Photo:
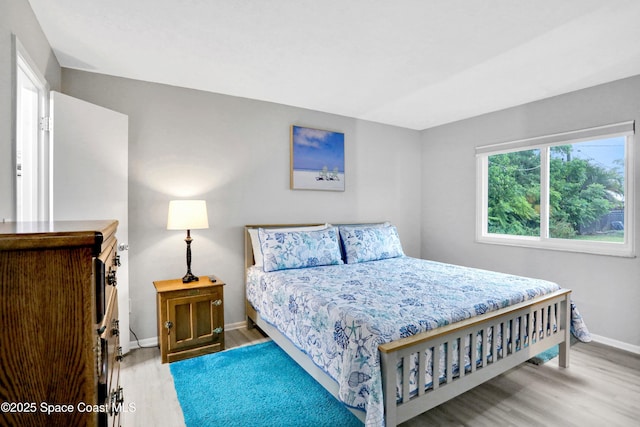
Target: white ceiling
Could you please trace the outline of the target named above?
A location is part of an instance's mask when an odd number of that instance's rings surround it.
[[[422,129],[630,76],[640,74],[640,1],[632,0],[216,0],[29,0],[61,66],[71,68],[279,103],[415,129]]]

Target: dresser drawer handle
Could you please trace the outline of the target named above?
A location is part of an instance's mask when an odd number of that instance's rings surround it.
[[[123,401],[124,403],[123,390],[120,385],[117,390],[112,390],[110,396],[109,414],[112,416],[116,415],[120,412]]]
[[[115,286],[117,285],[117,281],[116,272],[114,271],[109,271],[107,278],[107,283],[110,285]]]
[[[222,300],[220,299],[216,299],[218,300],[211,301],[211,304],[215,306],[219,306],[222,305]]]
[[[223,332],[223,328],[222,327],[218,327],[214,329],[213,329],[212,333],[219,334]]]
[[[113,320],[112,321],[112,326],[111,335],[114,336],[119,336],[119,320],[115,319]]]

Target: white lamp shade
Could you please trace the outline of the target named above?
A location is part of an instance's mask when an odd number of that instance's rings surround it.
[[[209,228],[206,201],[202,200],[173,200],[175,201],[170,201],[167,224],[167,230],[183,230],[204,229]]]

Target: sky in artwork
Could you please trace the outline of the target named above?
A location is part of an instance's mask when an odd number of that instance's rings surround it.
[[[336,132],[293,126],[293,170],[321,170],[326,166],[329,171],[333,171],[336,167],[340,173],[344,173],[344,134]]]

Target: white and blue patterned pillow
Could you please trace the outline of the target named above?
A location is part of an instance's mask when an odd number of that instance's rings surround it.
[[[258,232],[263,258],[263,270],[267,272],[279,270],[343,264],[339,244],[338,234],[335,228],[328,228],[324,230],[304,231],[270,231],[261,227]]]
[[[253,252],[254,260],[254,265],[262,268],[263,264],[263,260],[259,237],[258,236],[258,228],[249,228],[248,231],[251,240]],[[331,224],[324,224],[316,226],[298,226],[268,229],[271,231],[299,231],[322,230],[329,228]]]
[[[369,261],[379,260],[404,256],[404,254],[396,227],[391,225],[386,227],[352,227],[346,226],[340,227],[340,233],[345,253],[347,264],[352,264]]]

